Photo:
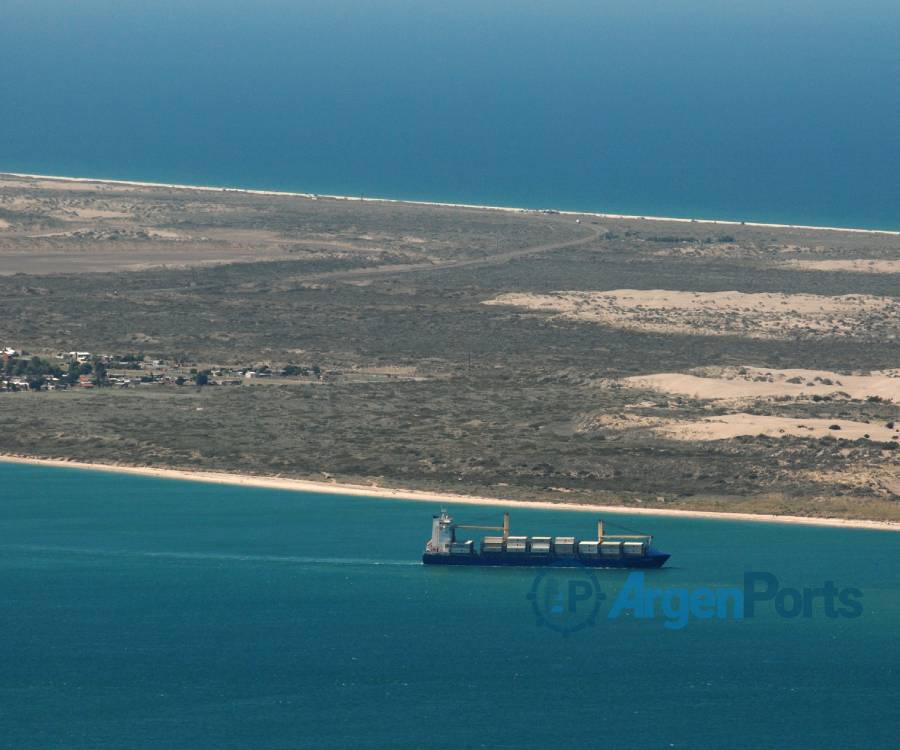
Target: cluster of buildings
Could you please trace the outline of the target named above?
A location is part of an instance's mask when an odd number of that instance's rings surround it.
[[[0,349],[0,392],[11,390],[29,390],[29,384],[26,379],[18,376],[7,377],[5,374],[7,369],[7,364],[10,359],[16,359],[23,353],[11,347],[4,347]]]
[[[253,367],[218,367],[200,370],[195,366],[172,363],[157,359],[147,359],[142,355],[129,354],[120,356],[76,350],[33,358],[28,352],[6,347],[0,349],[0,391],[61,390],[72,388],[92,389],[101,386],[127,388],[149,384],[169,386],[182,386],[191,384],[220,386],[239,385],[253,381],[277,378],[309,378],[317,380],[327,379],[330,373],[323,373],[317,366],[307,367],[292,365],[276,368],[265,365]],[[11,359],[14,366],[6,366]]]

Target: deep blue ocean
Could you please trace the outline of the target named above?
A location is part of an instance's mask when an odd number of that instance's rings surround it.
[[[717,0],[553,0],[245,0],[3,0],[0,11],[0,170],[519,206],[900,229],[900,4],[894,0],[763,0],[724,2]]]
[[[860,591],[861,616],[828,618],[820,600],[807,616],[780,617],[771,603],[759,606],[753,619],[693,619],[680,629],[666,628],[666,618],[604,617],[627,577],[623,571],[596,571],[596,586],[608,594],[595,626],[564,635],[539,622],[530,594],[538,570],[433,568],[418,562],[436,504],[297,493],[0,463],[0,746],[20,750],[57,748],[206,750],[460,748],[602,747],[836,750],[898,747],[900,680],[900,536],[887,532],[606,514],[606,521],[651,532],[672,558],[664,569],[647,573],[646,586],[718,590],[740,585],[745,571],[769,572],[786,588],[817,588],[828,580]],[[591,513],[512,510],[513,533],[591,534],[596,518]],[[501,508],[451,507],[459,520],[497,522]]]

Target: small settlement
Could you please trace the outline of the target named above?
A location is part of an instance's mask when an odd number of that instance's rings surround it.
[[[324,369],[317,364],[307,364],[260,362],[240,366],[190,362],[150,358],[141,353],[109,354],[81,350],[33,353],[24,348],[5,346],[0,348],[0,393],[67,390],[72,389],[156,387],[263,385],[332,383],[338,381],[423,380],[414,367],[353,367],[348,370]]]

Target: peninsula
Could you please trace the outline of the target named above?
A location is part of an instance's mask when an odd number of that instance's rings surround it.
[[[4,419],[0,453],[13,456],[372,488],[585,506],[900,522],[900,286],[900,232],[574,213],[23,175],[0,175],[0,406]]]

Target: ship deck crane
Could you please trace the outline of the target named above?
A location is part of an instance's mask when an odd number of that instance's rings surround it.
[[[509,512],[503,514],[503,526],[495,526],[468,524],[455,524],[454,528],[496,531],[502,532],[504,541],[508,540],[510,527]],[[598,542],[602,542],[606,539],[614,540],[635,539],[646,539],[652,542],[652,536],[644,534],[605,534],[604,523],[602,519],[598,521]]]
[[[503,533],[503,539],[506,540],[509,535],[509,513],[505,512],[503,515],[503,526],[497,526],[471,525],[457,524],[456,528],[487,530],[500,531]]]

